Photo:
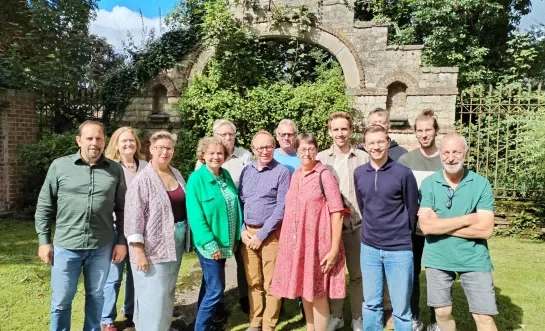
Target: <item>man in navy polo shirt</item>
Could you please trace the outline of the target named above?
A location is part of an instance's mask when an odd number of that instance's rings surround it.
[[[378,125],[372,125],[365,130],[363,140],[364,146],[370,157],[370,162],[356,168],[354,176],[357,200],[362,216],[361,247],[361,266],[364,298],[363,311],[364,331],[378,331],[383,329],[383,282],[386,277],[392,303],[395,331],[412,331],[410,300],[413,284],[413,268],[412,236],[416,226],[418,207],[418,189],[416,180],[411,170],[387,157],[390,140],[386,129]]]

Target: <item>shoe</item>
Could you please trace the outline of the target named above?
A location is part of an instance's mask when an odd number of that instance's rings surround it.
[[[250,326],[245,330],[248,331],[260,331],[262,330],[261,327],[256,327]]]
[[[433,323],[428,325],[426,331],[440,331],[440,329],[437,323]]]
[[[355,331],[363,331],[363,321],[362,317],[360,317],[356,320],[357,319],[352,319],[352,330]]]
[[[118,331],[118,330],[113,323],[109,324],[102,324],[101,326],[101,330],[104,331]]]
[[[340,318],[334,317],[330,315],[329,321],[328,322],[327,331],[334,331],[344,327],[344,321],[342,317]]]
[[[226,319],[227,315],[227,312],[225,308],[225,303],[221,302],[216,305],[212,318],[212,322],[214,323],[218,323],[222,322]]]
[[[384,313],[384,326],[389,330],[394,330],[394,324],[393,311],[391,310],[385,310]]]
[[[306,321],[306,318],[303,304],[302,299],[300,296],[297,300],[298,300],[298,304],[300,309],[303,321]]]
[[[249,315],[250,310],[249,297],[242,297],[244,298],[239,298],[239,302],[242,312],[248,315]]]
[[[424,324],[418,319],[413,319],[412,322],[412,331],[423,331],[424,329]]]
[[[126,314],[124,315],[126,319],[125,323],[126,327],[135,327],[135,325],[133,321],[133,315],[131,314]]]

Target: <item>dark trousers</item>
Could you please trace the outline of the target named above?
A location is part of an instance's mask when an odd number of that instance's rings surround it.
[[[425,237],[413,234],[412,238],[413,246],[414,270],[413,289],[410,301],[411,309],[413,315],[413,319],[420,319],[420,279],[420,275],[422,264],[422,258],[425,242]],[[435,310],[430,306],[430,323],[436,323]]]

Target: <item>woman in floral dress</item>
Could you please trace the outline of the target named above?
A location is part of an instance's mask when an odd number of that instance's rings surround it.
[[[291,299],[302,297],[308,331],[326,331],[330,312],[328,298],[340,299],[345,297],[345,253],[341,241],[343,204],[338,184],[332,172],[316,160],[317,150],[317,142],[315,137],[309,134],[300,134],[297,138],[295,145],[302,166],[293,173],[287,197],[274,274],[271,286],[271,294]],[[320,184],[320,177],[323,188],[323,192]]]

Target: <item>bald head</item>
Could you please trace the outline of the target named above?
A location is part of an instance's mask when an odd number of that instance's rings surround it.
[[[453,144],[461,145],[462,150],[463,149],[464,153],[468,151],[468,147],[467,142],[464,136],[458,133],[448,133],[448,134],[444,136],[441,140],[440,146],[440,150],[441,152],[445,146]]]

